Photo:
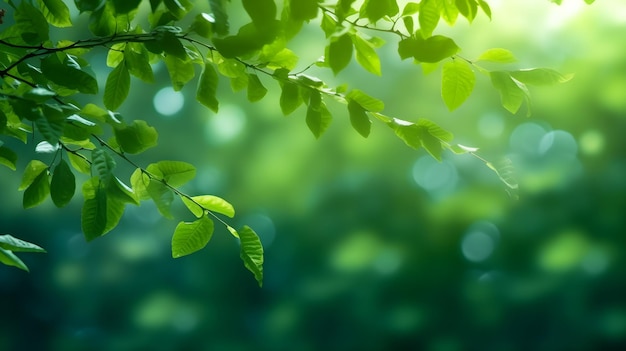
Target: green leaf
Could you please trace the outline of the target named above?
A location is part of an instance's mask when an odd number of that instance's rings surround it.
[[[42,103],[56,96],[56,93],[47,89],[38,87],[37,88],[33,88],[26,92],[23,96],[26,100],[27,99],[40,103]]]
[[[229,27],[228,16],[228,12],[225,6],[225,0],[209,0],[210,5],[214,19],[214,23],[213,28],[216,33],[220,35],[227,35]]]
[[[518,61],[514,56],[511,51],[505,49],[499,48],[493,48],[489,49],[482,53],[476,61],[484,61],[500,63],[510,63]]]
[[[136,205],[140,204],[136,194],[135,194],[131,188],[130,188],[119,179],[117,177],[113,177],[109,183],[106,188],[107,196],[111,199],[123,204],[130,203]]]
[[[250,102],[255,102],[260,100],[266,95],[268,90],[263,85],[259,78],[257,74],[248,74],[248,84],[247,97]]]
[[[178,161],[159,161],[159,162],[151,164],[147,167],[147,171],[159,177],[159,179],[164,180],[169,185],[175,187],[179,187],[185,184],[194,178],[196,174],[196,168],[192,165],[186,162]]]
[[[173,215],[171,213],[171,206],[174,200],[174,194],[172,190],[159,181],[151,179],[146,189],[146,190],[150,197],[154,202],[158,210],[164,217],[169,219],[173,219]]]
[[[194,5],[188,0],[162,0],[168,10],[173,14],[176,19],[182,19]],[[213,1],[211,1],[211,6],[213,6]]]
[[[162,37],[158,41],[161,47],[166,54],[171,55],[175,57],[184,61],[188,59],[187,53],[183,45],[179,39],[178,39],[174,33],[167,31],[162,32]]]
[[[49,40],[49,28],[48,23],[42,12],[26,1],[22,1],[16,9],[14,13],[15,24],[22,39],[28,44],[39,45]]]
[[[392,17],[399,13],[399,8],[395,0],[366,0],[363,4],[360,9],[360,18],[368,18],[370,22],[374,23],[386,16]]]
[[[172,239],[172,258],[179,258],[190,254],[200,250],[205,247],[212,237],[214,229],[214,222],[208,217],[205,216],[193,222],[180,222],[175,229]]]
[[[212,15],[203,12],[196,15],[193,22],[190,27],[190,31],[192,31],[204,38],[211,38],[213,30],[212,29],[213,25],[212,24],[215,20]]]
[[[448,62],[443,65],[442,76],[442,96],[446,105],[450,111],[454,110],[460,106],[470,95],[473,90],[475,83],[475,75],[468,63],[461,59],[457,59]]]
[[[236,214],[233,206],[225,200],[219,197],[211,195],[202,195],[200,196],[196,196],[189,198],[185,197],[181,197],[185,205],[195,216],[199,218],[205,215],[205,210],[220,213],[232,218]]]
[[[331,37],[329,45],[326,48],[326,59],[334,74],[336,75],[348,65],[352,59],[353,47],[353,43],[350,35],[346,33],[340,36]]]
[[[294,83],[288,82],[281,83],[281,87],[280,104],[281,110],[284,115],[288,115],[297,109],[302,103],[302,98],[300,94],[300,89],[298,85]]]
[[[28,272],[29,271],[27,266],[14,254],[9,250],[5,250],[7,249],[0,248],[0,262],[6,265],[16,267],[23,270]]]
[[[272,0],[242,0],[244,8],[253,21],[257,26],[261,27],[270,23],[275,19],[277,10],[275,2]]]
[[[116,166],[115,160],[112,157],[107,151],[102,148],[99,148],[92,150],[92,168],[104,185],[108,184],[113,176],[113,171]]]
[[[40,204],[47,198],[50,193],[50,184],[49,175],[47,170],[43,170],[42,172],[38,174],[30,185],[26,189],[23,196],[23,208],[26,209],[34,207]]]
[[[574,76],[570,75],[563,75],[555,70],[544,68],[538,68],[534,69],[524,69],[510,72],[511,76],[517,80],[523,83],[530,85],[552,85],[569,81]]]
[[[15,171],[16,169],[16,165],[18,157],[16,153],[12,150],[4,146],[0,146],[0,164],[4,165],[11,169]]]
[[[54,169],[50,185],[50,195],[53,202],[57,207],[64,207],[69,203],[74,195],[76,186],[75,177],[68,164],[65,160],[61,159]]]
[[[35,120],[35,124],[46,141],[53,145],[57,144],[60,138],[64,133],[64,129],[66,124],[66,120],[64,112],[60,111],[56,108],[49,105],[44,105],[42,109],[42,114]]]
[[[492,85],[500,92],[501,102],[503,107],[513,114],[517,113],[524,101],[528,96],[528,92],[526,86],[522,83],[512,78],[509,72],[501,71],[492,71],[490,74]]]
[[[486,1],[482,0],[477,0],[479,6],[482,10],[487,16],[490,20],[492,17],[492,12],[490,7]]]
[[[195,76],[195,72],[194,67],[192,61],[188,60],[182,60],[176,57],[171,55],[167,55],[164,59],[164,61],[168,70],[172,84],[172,88],[176,91],[180,91],[185,84],[191,80]]]
[[[144,151],[157,145],[158,137],[157,131],[154,127],[150,126],[144,120],[135,120],[129,125],[124,124],[120,126],[116,125],[114,127],[114,132],[117,143],[125,153],[136,154]]]
[[[6,234],[7,235],[0,235],[0,248],[16,252],[27,252],[46,253],[46,250],[45,250],[39,246],[34,244],[14,237],[10,235]]]
[[[89,11],[93,11],[99,8],[100,7],[103,0],[74,0],[74,3],[79,11],[82,12]]]
[[[71,27],[72,25],[69,9],[62,0],[37,0],[44,16],[49,23],[57,27]]]
[[[23,175],[20,186],[19,186],[18,190],[24,190],[30,186],[34,181],[37,176],[44,171],[48,169],[48,166],[44,163],[38,160],[31,160],[25,169]]]
[[[83,157],[76,155],[72,153],[68,153],[68,158],[73,168],[80,172],[84,174],[90,174],[91,168],[91,167],[88,161]]]
[[[118,64],[108,76],[106,82],[103,100],[105,107],[110,110],[116,110],[124,101],[127,97],[130,90],[130,74],[124,60],[119,64]]]
[[[313,90],[311,93],[306,115],[306,123],[308,127],[316,138],[320,138],[320,137],[326,130],[329,126],[332,120],[332,117],[325,104],[321,98],[321,93],[317,90]]]
[[[456,4],[457,8],[462,15],[471,23],[474,19],[477,13],[477,10],[478,6],[476,2],[476,0],[456,0]]]
[[[84,183],[82,188],[82,192],[85,200],[82,208],[81,219],[81,227],[84,235],[87,241],[90,241],[105,234],[106,232],[108,219],[107,218],[108,213],[106,192],[100,184],[100,180],[96,177],[94,177]]]
[[[150,178],[147,174],[143,172],[141,168],[137,168],[132,174],[130,179],[132,188],[134,192],[139,200],[146,200],[150,199],[150,195],[147,190],[150,183]]]
[[[217,98],[218,77],[217,72],[214,66],[210,62],[206,62],[203,70],[199,79],[197,88],[196,99],[205,106],[212,110],[213,112],[217,113],[219,108],[219,102]]]
[[[71,56],[65,56],[64,63],[60,61],[56,54],[52,54],[41,60],[41,68],[42,72],[46,78],[55,83],[73,90],[77,90],[82,93],[89,94],[96,94],[98,91],[98,83],[94,77],[82,70],[82,68]]]
[[[238,233],[240,240],[240,256],[244,263],[244,266],[251,272],[252,272],[259,285],[262,286],[263,280],[263,265],[264,259],[263,254],[264,254],[261,242],[257,234],[248,226],[244,226]]]
[[[423,2],[419,3],[420,4],[413,2],[408,2],[403,9],[402,14],[402,16],[408,16],[413,15],[419,12],[421,4],[423,4]]]
[[[294,20],[299,22],[304,21],[308,21],[317,17],[318,11],[318,0],[289,0],[290,17]]]
[[[367,115],[365,110],[359,103],[354,100],[350,99],[348,102],[348,108],[350,119],[351,124],[354,129],[365,138],[369,136],[371,128],[371,121]]]
[[[459,11],[456,5],[455,0],[443,0],[440,2],[441,10],[441,16],[450,26],[454,25],[458,17]]]
[[[362,91],[358,89],[352,89],[346,96],[347,99],[356,101],[361,107],[367,111],[372,112],[381,112],[384,108],[384,103],[380,100],[372,97],[368,95]]]
[[[139,5],[141,2],[141,0],[110,0],[112,3],[117,14],[125,14],[137,9]]]
[[[369,72],[374,74],[380,76],[382,75],[381,71],[381,67],[380,60],[372,45],[358,34],[351,37],[352,38],[356,52],[356,59],[359,64]]]
[[[425,37],[430,37],[437,26],[440,18],[440,13],[439,2],[436,0],[423,0],[420,4],[419,10],[418,19],[420,26],[420,30],[421,34]]]
[[[150,83],[154,83],[154,74],[149,61],[149,53],[143,44],[135,43],[129,43],[126,47],[123,58],[126,64],[126,66],[130,74],[146,82]]]

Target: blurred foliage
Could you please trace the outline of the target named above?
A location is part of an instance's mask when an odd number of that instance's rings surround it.
[[[19,176],[5,171],[2,176],[0,201],[2,230],[15,233],[48,249],[47,255],[23,255],[32,273],[0,268],[0,292],[4,309],[0,323],[0,349],[93,350],[337,350],[341,349],[492,350],[622,350],[626,345],[625,257],[626,155],[622,131],[626,129],[626,46],[624,42],[626,7],[618,0],[597,2],[586,8],[582,1],[569,0],[560,7],[551,4],[493,1],[493,20],[476,18],[470,32],[463,24],[442,30],[452,33],[473,58],[492,47],[508,47],[523,66],[538,62],[576,76],[567,84],[535,91],[532,117],[512,116],[498,105],[499,95],[478,79],[475,89],[483,94],[451,112],[441,103],[439,70],[424,77],[417,66],[383,59],[383,77],[365,76],[353,62],[340,74],[372,89],[371,94],[386,101],[389,115],[440,116],[435,122],[464,132],[459,143],[479,146],[488,159],[511,158],[519,182],[518,201],[507,194],[498,179],[477,159],[444,152],[440,163],[423,152],[411,150],[389,134],[373,132],[367,141],[351,130],[349,121],[340,119],[317,141],[306,128],[302,109],[283,119],[276,95],[250,106],[244,93],[230,94],[228,83],[217,87],[225,98],[217,115],[191,102],[196,92],[185,87],[179,94],[166,87],[169,76],[163,67],[155,69],[156,84],[132,90],[121,112],[126,115],[159,115],[155,128],[168,131],[157,152],[146,151],[141,161],[147,163],[183,155],[199,169],[189,190],[224,195],[237,204],[240,221],[256,229],[265,247],[265,288],[258,289],[243,267],[233,264],[239,248],[223,234],[212,239],[213,245],[196,255],[177,260],[170,260],[170,234],[176,226],[147,205],[129,208],[120,223],[119,233],[85,244],[77,218],[78,202],[60,210],[47,203],[28,211],[20,210]],[[317,33],[301,32],[293,43],[305,52]],[[184,214],[183,204],[171,211]]]

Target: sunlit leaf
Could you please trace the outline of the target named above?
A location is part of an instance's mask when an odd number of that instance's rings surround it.
[[[24,190],[31,185],[37,176],[44,171],[48,169],[48,166],[44,163],[38,160],[31,160],[24,170],[23,176],[18,190]]]
[[[32,183],[28,186],[24,192],[23,199],[23,208],[26,209],[34,207],[42,203],[48,196],[50,192],[50,178],[47,170],[44,170],[36,176]]]
[[[499,91],[501,99],[502,106],[510,112],[514,114],[518,111],[528,94],[527,90],[523,83],[517,81],[512,78],[509,72],[501,71],[494,71],[490,73],[492,85]]]
[[[352,38],[356,52],[356,59],[359,64],[369,72],[379,76],[382,74],[381,69],[381,64],[378,55],[371,44],[367,41],[363,39],[360,35],[356,34]]]
[[[0,248],[11,251],[16,252],[29,252],[44,253],[47,251],[39,246],[34,244],[14,237],[10,235],[6,234],[7,235],[0,235]]]
[[[6,265],[16,267],[23,270],[28,272],[29,271],[28,267],[24,264],[22,260],[17,257],[13,252],[0,247],[0,263],[2,263]]]
[[[384,103],[380,100],[372,97],[368,95],[362,91],[358,89],[352,89],[346,96],[347,99],[356,101],[361,107],[370,112],[381,112],[384,108]]]
[[[223,214],[229,217],[234,217],[235,211],[232,205],[222,198],[216,196],[210,195],[202,195],[200,196],[194,196],[190,198],[185,197],[181,197],[185,205],[195,216],[199,218],[204,215],[206,210],[218,213]]]
[[[424,0],[420,2],[419,10],[418,19],[420,26],[420,30],[421,34],[425,37],[429,37],[431,36],[439,21],[440,17],[439,0]]]
[[[185,184],[194,178],[196,174],[196,168],[192,165],[186,162],[178,161],[159,161],[159,162],[151,164],[147,167],[147,171],[156,175],[162,180],[163,180],[169,185],[175,187],[179,187]]]
[[[442,76],[442,96],[446,105],[450,111],[454,110],[460,106],[470,95],[475,85],[475,76],[469,64],[463,60],[458,59],[447,62],[443,65]]]
[[[523,69],[515,71],[511,71],[510,73],[512,77],[521,82],[530,85],[550,85],[567,82],[574,76],[570,75],[563,75],[555,70],[544,68],[536,68],[534,69]]]
[[[485,61],[501,63],[509,63],[516,62],[517,60],[510,50],[499,48],[493,48],[489,49],[482,53],[476,61]]]
[[[180,222],[177,226],[174,232],[171,243],[172,249],[172,258],[179,258],[190,254],[200,250],[205,247],[212,237],[214,229],[214,222],[209,218],[205,216],[193,222]]]

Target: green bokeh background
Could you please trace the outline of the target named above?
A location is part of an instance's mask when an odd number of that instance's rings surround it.
[[[31,273],[0,266],[0,350],[463,350],[626,350],[626,219],[626,39],[626,5],[620,0],[604,0],[587,7],[582,0],[568,0],[560,7],[545,1],[492,1],[493,21],[481,14],[471,27],[463,19],[452,29],[441,23],[437,32],[453,36],[470,60],[492,46],[509,48],[520,60],[512,68],[540,66],[576,74],[574,80],[559,86],[533,89],[532,116],[510,115],[499,104],[499,96],[482,75],[468,102],[450,114],[440,98],[440,71],[424,76],[419,67],[398,59],[392,44],[381,49],[383,77],[372,76],[354,63],[335,78],[322,70],[309,71],[337,85],[345,82],[385,101],[385,114],[409,120],[428,117],[453,132],[460,144],[480,147],[480,154],[491,160],[512,159],[521,189],[512,196],[485,165],[472,156],[446,154],[442,163],[405,146],[385,125],[375,122],[370,138],[364,139],[351,129],[343,106],[328,102],[335,118],[327,134],[317,141],[306,128],[303,107],[287,118],[280,115],[276,83],[264,80],[271,93],[261,102],[249,104],[244,92],[232,93],[226,79],[220,83],[221,112],[216,115],[194,102],[193,83],[180,94],[167,91],[168,77],[164,67],[155,66],[159,83],[150,86],[134,80],[131,95],[121,111],[125,118],[144,118],[160,130],[159,146],[134,159],[143,164],[162,159],[189,161],[198,167],[198,177],[182,190],[192,194],[215,194],[230,200],[238,211],[234,224],[253,226],[265,245],[265,284],[261,290],[239,260],[237,242],[221,227],[205,250],[175,261],[170,254],[170,241],[176,222],[161,218],[151,203],[129,208],[117,229],[87,245],[80,231],[80,195],[66,208],[58,210],[49,201],[36,209],[21,210],[20,173],[0,169],[0,232],[34,242],[48,249],[48,254],[21,254]],[[302,32],[292,43],[303,68],[323,53],[322,34],[318,29]],[[105,52],[93,54],[93,69],[105,76]],[[31,145],[22,148],[21,170],[31,155]],[[181,219],[192,219],[179,202],[174,210]],[[173,108],[182,101],[181,110],[169,116],[156,109]],[[120,171],[128,176],[132,170],[119,161]]]

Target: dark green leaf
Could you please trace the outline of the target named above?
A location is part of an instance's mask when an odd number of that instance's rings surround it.
[[[386,16],[392,17],[399,13],[399,8],[395,0],[366,0],[363,4],[360,9],[360,18],[367,18],[373,23]]]
[[[272,0],[242,0],[244,8],[253,21],[256,25],[261,27],[270,23],[275,19],[277,10],[275,2]]]
[[[214,222],[209,218],[205,216],[193,222],[180,222],[177,226],[173,235],[171,244],[172,248],[172,258],[179,258],[190,254],[200,250],[205,247],[212,237],[214,229]]]
[[[111,0],[113,4],[116,13],[119,14],[125,14],[137,9],[139,5],[141,2],[141,0]]]
[[[42,103],[50,99],[55,96],[56,96],[56,93],[47,89],[38,87],[37,88],[33,88],[31,89],[23,95],[24,98],[30,100],[40,103]]]
[[[143,44],[135,43],[129,43],[124,51],[124,61],[130,74],[146,82],[150,83],[154,82],[154,76],[152,68],[149,62],[149,55],[147,50]]]
[[[124,60],[108,75],[106,82],[103,100],[105,107],[110,110],[116,110],[126,99],[130,90],[130,74]]]
[[[116,177],[112,177],[110,182],[106,188],[107,196],[111,199],[123,204],[130,203],[136,205],[140,204],[136,194],[129,187]]]
[[[16,163],[18,158],[17,153],[16,153],[12,150],[4,146],[0,146],[0,164],[4,165],[13,170],[16,170]]]
[[[306,118],[306,122],[308,127],[316,138],[320,138],[329,126],[332,120],[332,117],[325,104],[321,98],[321,93],[315,89],[311,94],[307,110]]]
[[[308,21],[317,17],[318,11],[318,0],[289,0],[290,17],[296,21]]]
[[[250,102],[255,102],[261,100],[265,96],[267,92],[267,88],[265,88],[259,78],[256,74],[248,74],[248,84],[247,97]]]
[[[200,13],[195,17],[193,22],[190,27],[190,31],[192,31],[204,38],[210,38],[212,35],[212,31],[213,23],[215,20],[210,14],[204,13]]]
[[[105,234],[107,231],[108,213],[106,192],[100,184],[99,178],[94,177],[83,184],[82,190],[85,201],[82,208],[81,219],[81,227],[84,235],[87,241],[90,241]]]
[[[371,128],[371,121],[367,115],[365,110],[357,101],[350,99],[348,101],[348,108],[350,119],[351,124],[354,129],[365,138],[369,136]]]
[[[259,285],[262,286],[263,280],[263,275],[264,249],[258,236],[249,226],[244,226],[238,233],[240,240],[240,256],[244,263],[244,265],[249,271],[253,273]]]
[[[125,153],[136,154],[144,151],[157,145],[158,137],[157,131],[154,127],[150,126],[144,120],[135,120],[129,125],[115,126],[114,133],[118,144]]]
[[[108,184],[113,176],[113,171],[116,166],[115,160],[112,157],[107,151],[102,148],[99,148],[92,150],[92,170],[94,170],[96,174],[104,185]]]
[[[288,82],[284,82],[281,86],[280,104],[281,110],[284,115],[288,115],[297,109],[302,103],[302,98],[300,94],[300,89],[298,85],[294,83]]]
[[[167,31],[162,32],[162,36],[159,41],[161,47],[166,54],[174,56],[184,61],[188,59],[187,53],[183,45],[180,40],[176,36],[174,33]]]
[[[50,184],[49,175],[47,170],[44,170],[38,174],[32,182],[26,189],[23,196],[23,208],[26,209],[34,207],[42,203],[48,196],[50,192]]]
[[[74,2],[77,8],[80,12],[91,11],[98,9],[101,5],[103,1],[104,0],[74,0]]]
[[[163,0],[163,2],[171,14],[177,19],[182,19],[193,6],[193,4],[188,0]]]
[[[75,181],[75,177],[69,166],[65,160],[61,159],[60,161],[54,169],[50,185],[50,195],[53,202],[57,207],[63,207],[68,204],[74,195],[76,186]]]
[[[61,62],[56,54],[51,54],[42,60],[41,65],[41,69],[45,77],[51,81],[62,86],[88,94],[96,94],[98,91],[98,85],[95,78],[83,70],[71,56],[64,56],[64,62]]]
[[[90,18],[89,28],[92,33],[97,36],[108,36],[114,34],[117,28],[117,23],[114,12],[113,6],[108,2],[106,2],[105,5],[100,7],[96,10],[91,13]]]
[[[212,110],[213,112],[217,113],[219,106],[219,102],[217,98],[218,76],[215,68],[212,63],[206,62],[203,70],[199,79],[198,84],[196,95],[196,99],[205,106]]]
[[[49,28],[45,17],[39,10],[26,1],[22,1],[14,12],[15,24],[22,38],[26,43],[38,45],[48,40],[49,38]]]
[[[210,6],[213,13],[214,21],[214,25],[213,27],[215,32],[220,35],[226,35],[229,29],[228,12],[225,4],[226,0],[209,0]]]
[[[349,34],[346,33],[342,35],[337,37],[331,37],[330,42],[326,49],[326,60],[333,71],[335,75],[345,68],[350,62],[352,58],[353,48],[353,43],[351,38]]]

